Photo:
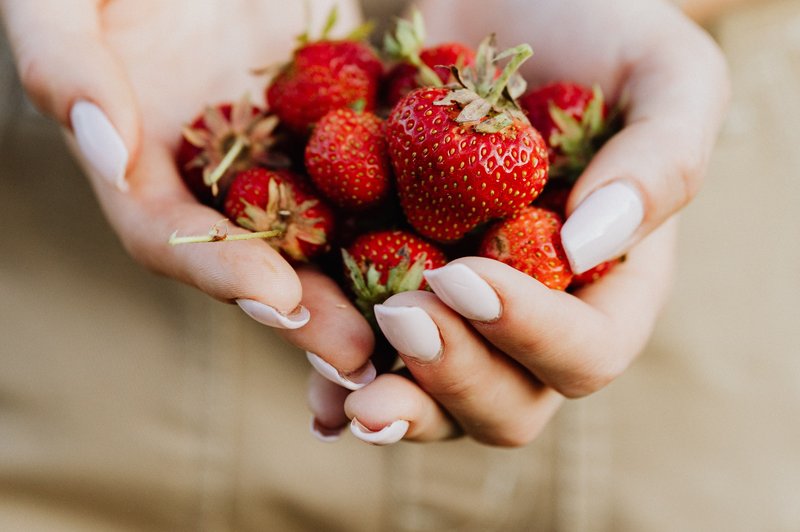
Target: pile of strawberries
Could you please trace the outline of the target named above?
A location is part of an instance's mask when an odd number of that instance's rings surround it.
[[[490,36],[476,50],[456,42],[423,48],[424,29],[420,16],[398,22],[395,32],[385,37],[385,61],[359,37],[331,40],[326,34],[336,21],[333,12],[321,39],[312,42],[303,37],[290,62],[282,67],[265,89],[265,108],[256,107],[248,99],[209,107],[185,129],[176,162],[187,186],[201,202],[219,209],[233,222],[267,241],[293,263],[317,261],[346,284],[359,308],[370,319],[373,305],[398,292],[426,288],[422,271],[442,266],[451,258],[475,254],[500,260],[534,277],[553,289],[564,290],[591,282],[614,266],[610,262],[582,275],[573,275],[560,242],[560,230],[570,188],[602,143],[613,133],[614,119],[598,89],[561,81],[530,91],[516,70],[533,53],[527,44],[498,53]],[[225,240],[225,234],[217,230],[209,240]]]

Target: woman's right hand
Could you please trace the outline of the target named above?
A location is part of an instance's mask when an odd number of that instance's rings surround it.
[[[168,246],[169,235],[177,230],[184,234],[203,234],[222,218],[219,213],[198,203],[181,182],[173,157],[183,126],[209,104],[238,99],[246,90],[261,102],[265,80],[251,75],[251,69],[285,61],[306,23],[302,2],[227,0],[197,2],[193,0],[117,0],[113,1],[85,0],[0,0],[2,15],[24,87],[36,107],[62,124],[85,169],[105,214],[128,252],[147,269],[194,286],[219,300],[239,303],[245,312],[266,325],[292,329],[306,324],[309,314],[300,304],[303,291],[295,270],[264,241],[238,242],[234,244]],[[353,28],[359,20],[354,2],[339,2],[341,29]],[[311,10],[316,18],[324,17],[334,3],[329,0],[318,0]]]

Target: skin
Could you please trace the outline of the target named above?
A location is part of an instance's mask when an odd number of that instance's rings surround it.
[[[387,374],[343,400],[333,400],[314,412],[330,428],[355,417],[368,428],[376,431],[398,419],[410,421],[407,440],[431,441],[464,433],[482,442],[502,446],[521,446],[535,439],[564,400],[594,393],[619,376],[643,349],[667,295],[671,277],[677,224],[676,215],[698,191],[727,103],[729,90],[724,59],[708,36],[666,2],[633,0],[605,3],[572,0],[561,2],[494,2],[489,10],[481,0],[463,0],[455,10],[452,2],[432,0],[421,4],[433,43],[451,38],[476,43],[488,28],[500,28],[501,46],[530,42],[536,55],[522,70],[532,86],[562,78],[587,84],[598,83],[612,100],[624,93],[628,99],[626,127],[599,152],[574,188],[567,207],[570,212],[593,191],[620,178],[638,188],[644,200],[646,213],[626,262],[601,281],[572,295],[548,290],[538,282],[496,262],[478,258],[460,258],[494,288],[503,303],[502,317],[490,324],[467,321],[428,292],[405,293],[392,297],[386,305],[422,307],[437,324],[444,347],[440,359],[424,365],[400,352],[412,379]],[[334,351],[328,360],[340,369]],[[507,20],[526,20],[524,25],[509,24]]]
[[[445,350],[437,362],[422,365],[406,357],[407,373],[386,374],[349,396],[320,377],[310,380],[311,409],[326,427],[341,427],[353,416],[374,431],[400,418],[411,422],[406,439],[427,442],[465,433],[481,441],[504,446],[522,445],[535,438],[566,397],[578,397],[598,390],[620,374],[641,350],[651,332],[669,285],[676,227],[674,216],[697,192],[729,93],[724,62],[710,39],[666,3],[656,0],[621,0],[612,4],[588,1],[497,1],[489,8],[480,0],[445,1],[430,0],[419,3],[429,25],[430,41],[458,40],[476,44],[487,28],[501,28],[502,45],[530,42],[537,54],[523,72],[533,84],[558,79],[600,84],[611,98],[627,92],[630,102],[626,129],[608,143],[576,185],[568,206],[571,210],[592,191],[614,179],[626,178],[640,189],[646,205],[645,221],[633,240],[629,260],[602,281],[573,295],[551,292],[532,279],[501,264],[479,258],[461,258],[495,289],[503,302],[502,318],[490,324],[469,322],[444,305],[434,294],[413,292],[394,296],[387,305],[415,305],[427,311],[439,327]],[[126,194],[90,174],[91,183],[109,220],[133,258],[151,270],[189,284],[224,302],[248,297],[289,313],[302,302],[314,316],[306,327],[282,333],[295,345],[318,354],[345,374],[358,369],[373,355],[375,340],[367,324],[332,281],[308,266],[295,271],[264,242],[169,247],[165,240],[177,228],[184,234],[202,234],[221,218],[219,213],[198,204],[180,182],[172,157],[182,126],[207,104],[236,97],[246,90],[259,97],[265,80],[250,76],[250,69],[286,60],[304,26],[302,3],[243,0],[198,3],[192,0],[73,0],[38,0],[0,0],[0,6],[24,86],[37,106],[69,129],[69,109],[78,98],[97,102],[120,133],[131,156],[127,176],[131,188]],[[340,2],[342,32],[356,25],[358,17],[354,2]],[[321,20],[332,2],[315,1],[311,10]]]

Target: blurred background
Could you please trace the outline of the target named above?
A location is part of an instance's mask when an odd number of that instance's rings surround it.
[[[684,8],[708,28],[728,57],[733,85],[733,101],[702,192],[683,214],[675,292],[647,349],[629,371],[601,393],[568,404],[538,441],[521,451],[490,449],[467,442],[374,449],[346,438],[328,447],[310,438],[304,403],[305,357],[234,309],[178,284],[152,276],[130,260],[107,225],[86,182],[64,147],[60,131],[24,101],[5,43],[0,50],[0,480],[0,528],[23,530],[181,529],[290,530],[563,530],[668,531],[683,530],[800,531],[800,311],[794,306],[800,298],[800,40],[800,0],[765,0],[749,2],[686,2]],[[383,21],[404,2],[364,2],[367,15]],[[443,495],[454,486],[459,490],[457,499]]]

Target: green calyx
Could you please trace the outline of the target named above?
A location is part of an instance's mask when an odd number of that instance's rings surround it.
[[[549,109],[550,116],[559,130],[550,135],[549,144],[559,152],[551,166],[550,177],[557,179],[563,179],[573,184],[587,166],[595,154],[606,141],[621,128],[621,105],[615,106],[608,116],[604,117],[605,100],[602,91],[598,85],[593,85],[593,96],[579,121],[551,102]]]
[[[395,33],[387,33],[384,38],[384,50],[390,58],[399,61],[405,61],[418,69],[418,81],[421,86],[439,87],[443,85],[441,80],[434,70],[424,63],[420,57],[421,50],[423,49],[426,33],[423,17],[419,11],[414,8],[411,20],[397,19]]]
[[[309,261],[302,250],[301,242],[316,245],[325,245],[327,241],[327,236],[324,230],[317,226],[323,219],[307,217],[307,211],[315,207],[319,202],[313,198],[299,203],[290,186],[271,179],[268,185],[268,198],[266,208],[261,208],[242,200],[245,207],[244,216],[240,216],[236,221],[238,225],[255,232],[277,231],[281,238],[274,238],[268,242],[276,249],[281,250],[295,260],[303,262]]]
[[[427,257],[427,253],[422,253],[411,263],[409,250],[407,246],[403,246],[396,254],[401,257],[400,262],[394,267],[389,270],[387,280],[385,284],[380,281],[382,274],[372,263],[368,263],[365,273],[354,258],[343,248],[342,255],[346,271],[351,282],[352,289],[356,297],[356,305],[371,324],[375,325],[374,305],[383,303],[387,299],[395,294],[407,291],[418,290],[424,279],[423,274]]]
[[[323,26],[322,31],[318,38],[312,38],[311,21],[311,9],[309,0],[305,0],[304,5],[307,23],[307,28],[305,32],[297,37],[298,45],[301,46],[309,44],[310,42],[330,40],[330,33],[337,24],[339,15],[338,10],[338,5],[335,5],[330,11]],[[366,21],[347,34],[344,39],[350,41],[362,41],[367,39],[374,29],[374,21]]]
[[[529,44],[521,44],[497,54],[494,34],[484,39],[478,49],[475,65],[464,69],[453,68],[452,73],[460,85],[434,104],[442,106],[458,105],[462,110],[456,119],[458,123],[475,123],[475,130],[482,133],[494,133],[502,131],[516,121],[528,122],[515,100],[525,92],[527,82],[517,73],[520,66],[534,54]],[[511,58],[498,76],[498,62]]]

